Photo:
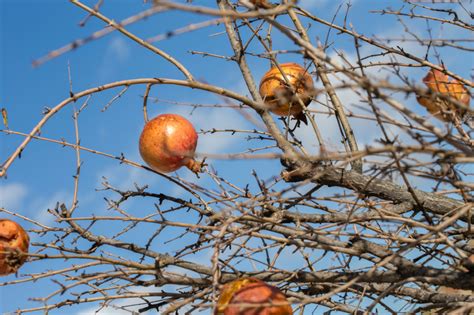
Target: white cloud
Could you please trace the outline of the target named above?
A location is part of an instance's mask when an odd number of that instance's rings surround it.
[[[324,7],[328,1],[329,0],[299,0],[297,5],[304,9],[309,10]]]
[[[11,211],[19,210],[23,203],[24,198],[27,194],[28,190],[24,184],[16,183],[12,183],[10,184],[2,184],[0,187],[0,207],[3,207]]]
[[[57,203],[64,203],[68,208],[72,201],[72,193],[64,191],[58,191],[47,197],[43,196],[36,199],[31,202],[28,206],[29,217],[36,221],[46,225],[50,225],[54,221],[55,217],[51,214],[46,211],[49,209],[54,209]]]
[[[191,117],[197,128],[207,130],[211,128],[221,129],[230,128],[241,128],[245,123],[239,114],[233,110],[228,110],[216,109],[207,114],[198,114]],[[230,135],[229,133],[214,133],[210,134],[200,135],[198,145],[197,151],[204,153],[221,153],[225,150],[234,147],[234,144],[239,141],[238,137]]]
[[[98,70],[98,75],[101,80],[106,80],[115,77],[118,73],[119,69],[118,65],[122,65],[127,62],[131,54],[131,49],[127,41],[123,37],[119,36],[115,36],[110,39],[108,43],[107,48],[103,54],[102,63]]]
[[[316,124],[323,138],[323,141],[326,149],[333,152],[344,148],[339,145],[340,141],[338,139],[340,138],[336,120],[334,116],[328,116],[324,114],[316,114],[315,119]],[[310,122],[308,120],[308,125],[301,124],[299,128],[295,131],[296,136],[303,143],[303,147],[311,154],[320,155],[320,150],[319,144],[316,135]],[[318,103],[312,103],[308,109],[320,110]]]
[[[130,55],[130,48],[126,40],[122,36],[118,36],[111,39],[107,49],[106,54],[107,55],[115,56],[116,59],[121,62],[126,62]]]
[[[101,188],[104,180],[103,178],[104,176],[111,185],[120,189],[130,189],[135,183],[139,186],[145,184],[152,184],[156,182],[160,177],[155,174],[136,167],[125,164],[114,164],[98,174],[97,183],[97,188]],[[127,159],[134,161],[138,163],[144,163],[138,155],[138,153],[130,155],[132,156],[127,156]]]
[[[374,121],[362,119],[350,119],[351,126],[354,131],[360,150],[367,145],[376,145],[375,139],[380,138],[379,128]],[[358,94],[349,89],[339,89],[337,94],[345,108],[349,111],[367,116],[373,116],[371,108],[361,98]],[[326,119],[321,119],[322,115],[316,118],[322,133],[329,146],[329,152],[333,147],[339,150],[344,148],[340,141],[341,137],[337,123],[333,117]],[[336,52],[332,51],[328,54],[333,63],[341,67],[347,67],[345,60],[349,62],[353,65],[357,65],[357,57],[355,51],[341,51],[345,54],[343,60]],[[373,55],[369,61],[375,63],[390,60],[387,56],[378,54],[381,50],[373,45],[363,44],[360,49],[360,53],[362,57]],[[398,79],[386,71],[380,71],[380,67],[367,67],[365,70],[365,75],[374,81],[383,80],[389,80],[395,83]],[[375,35],[378,38],[392,38],[399,37],[403,31],[403,27],[399,24],[395,24],[392,28],[385,29]],[[406,51],[419,56],[425,55],[425,48],[413,42],[396,43]],[[397,119],[401,117],[398,111],[387,105],[383,105],[379,109],[393,119]],[[419,68],[405,68],[402,70],[407,76],[416,77],[419,73]],[[339,79],[347,79],[341,74],[336,77],[335,75],[330,75],[330,79],[333,84],[337,85],[341,83]],[[401,101],[409,108],[416,111],[418,108],[412,108],[411,103],[414,99],[409,99]],[[399,129],[385,126],[389,132],[393,132],[399,135]],[[404,57],[396,56],[399,61],[406,61]],[[417,34],[420,31],[415,28],[410,29]],[[360,109],[362,108],[368,109],[367,111]],[[398,136],[403,137],[404,133]],[[325,101],[320,96],[320,100]],[[390,58],[394,58],[393,54]],[[331,104],[329,100],[327,103]]]

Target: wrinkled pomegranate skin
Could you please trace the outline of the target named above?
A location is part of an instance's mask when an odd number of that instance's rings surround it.
[[[303,109],[298,100],[298,97],[306,107],[311,103],[314,90],[314,86],[312,78],[305,68],[295,63],[284,63],[279,66],[292,86],[297,95],[294,95],[288,87],[286,81],[279,68],[273,67],[262,77],[259,88],[259,93],[270,111],[279,116],[298,115]]]
[[[224,315],[289,315],[293,314],[292,309],[284,294],[277,288],[269,285],[261,281],[246,284],[235,292],[234,293],[228,305],[223,312]],[[241,303],[243,305],[237,305]]]
[[[423,83],[432,91],[451,97],[469,107],[470,101],[470,96],[467,88],[456,79],[452,79],[439,70],[431,69],[423,79]],[[434,96],[432,97],[418,96],[417,99],[418,103],[425,107],[432,115],[441,120],[449,122],[451,120],[450,115],[447,115],[448,112],[454,113],[461,118],[465,113],[465,111],[461,110],[451,103]]]
[[[198,136],[192,124],[182,116],[174,114],[162,114],[149,121],[145,126],[140,137],[139,144],[139,151],[144,161],[153,169],[160,172],[171,172],[176,170],[183,166],[188,160],[193,158],[197,143]]]
[[[0,275],[7,275],[16,272],[21,265],[26,261],[26,256],[19,257],[15,256],[16,250],[27,254],[29,245],[29,237],[27,233],[20,225],[13,221],[6,219],[0,219]]]
[[[244,277],[232,281],[224,285],[221,291],[214,314],[217,315],[222,315],[227,306],[230,302],[233,297],[233,295],[243,287],[248,285],[252,283],[262,283],[262,281],[256,278],[250,277]]]

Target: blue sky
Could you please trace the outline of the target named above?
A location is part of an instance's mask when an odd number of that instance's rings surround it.
[[[86,14],[74,5],[58,0],[0,0],[0,105],[8,110],[10,129],[28,133],[41,118],[44,108],[54,106],[69,95],[68,64],[71,68],[73,92],[79,91],[109,82],[134,78],[155,77],[182,78],[181,74],[164,60],[121,35],[114,33],[61,56],[36,68],[32,68],[32,61],[55,49],[102,28],[104,23],[92,18],[84,28],[77,25]],[[0,180],[0,206],[53,226],[52,217],[45,211],[59,202],[71,203],[75,167],[74,150],[50,143],[32,141],[8,171],[8,178]],[[132,87],[105,112],[100,111],[120,90],[107,91],[93,96],[88,106],[78,118],[82,145],[116,155],[124,153],[127,158],[141,163],[137,148],[137,140],[143,125],[142,98],[145,86]],[[230,49],[222,26],[213,26],[156,43],[159,48],[170,53],[183,63],[197,78],[244,94],[248,93],[235,65],[229,62],[189,54],[190,50],[230,55]],[[107,194],[96,190],[101,187],[102,176],[120,188],[132,188],[134,182],[140,185],[149,184],[151,191],[160,191],[186,197],[184,192],[145,170],[120,165],[117,161],[82,152],[83,166],[81,172],[79,210],[81,214],[104,213],[107,206],[102,199]],[[168,111],[185,115],[193,122],[197,130],[215,128],[254,129],[254,125],[233,109],[198,109],[193,111],[188,107],[159,102],[149,104],[151,116]],[[394,17],[369,14],[369,10],[384,8],[395,1],[382,1],[352,0],[353,7],[349,19],[360,33],[385,37],[399,37],[404,31]],[[252,161],[234,161],[210,160],[211,165],[223,176],[244,187],[246,183],[251,183],[250,175],[253,169],[257,169],[261,178],[269,179],[280,172],[279,161],[260,160]],[[169,12],[148,19],[126,28],[144,38],[162,34],[191,23],[207,20],[208,17],[179,12]],[[45,280],[41,285],[30,283],[0,289],[0,310],[4,312],[37,304],[26,299],[45,295],[57,287]],[[198,153],[236,153],[261,144],[244,142],[245,137],[226,134],[200,135]],[[150,96],[172,101],[211,104],[223,103],[218,97],[201,92],[167,86],[154,87]],[[41,136],[74,142],[73,107],[68,105],[42,129]],[[101,12],[117,21],[150,7],[140,1],[106,0]],[[447,53],[443,59],[452,71],[468,78],[472,67],[472,55],[454,56]],[[300,4],[330,20],[340,2],[305,0]],[[23,140],[21,136],[0,134],[0,158],[3,162]],[[340,148],[337,135],[337,127],[332,119],[320,118],[329,147]],[[349,37],[333,37],[334,47],[345,51],[349,57],[354,57],[353,42]],[[70,262],[61,262],[46,266],[40,263],[25,265],[19,273],[39,272],[49,268],[65,266]],[[364,122],[355,121],[356,134],[363,144],[371,144],[375,136],[363,128]],[[257,81],[268,68],[268,63],[249,57]],[[312,39],[324,39],[328,28],[313,24],[310,32]],[[306,136],[304,128],[299,132],[308,148],[317,151],[312,135]],[[86,305],[67,312],[88,315],[95,309],[96,305]],[[453,35],[453,30],[447,25],[432,35],[436,38]],[[426,35],[424,23],[417,21],[407,21],[414,30]],[[288,42],[280,36],[275,36],[274,49],[287,47]],[[418,80],[423,76],[424,69],[407,70],[407,75]],[[409,50],[420,56],[424,56],[424,51],[409,43],[401,43]],[[280,62],[293,61],[302,62],[299,56],[286,55],[279,58]],[[198,180],[183,168],[178,174],[188,180]],[[133,212],[148,203],[133,202],[127,205]],[[350,93],[342,93],[342,101],[353,102]],[[209,185],[213,182],[206,177],[199,180],[200,184]],[[414,99],[408,99],[406,105],[414,108]],[[199,1],[203,5],[213,5],[215,1]],[[372,51],[370,47],[361,49],[366,55]],[[339,14],[336,23],[342,23],[343,15]],[[332,50],[327,53],[336,58],[336,53]],[[423,109],[414,109],[425,116]],[[94,1],[84,1],[92,6]],[[28,223],[24,222],[25,227],[32,228]],[[59,311],[52,314],[66,314]]]

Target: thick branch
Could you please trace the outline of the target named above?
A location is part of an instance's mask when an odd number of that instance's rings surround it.
[[[413,204],[414,209],[418,209],[418,205],[407,188],[400,186],[390,181],[377,179],[370,176],[360,174],[356,172],[332,167],[304,167],[290,172],[284,172],[283,177],[288,182],[297,182],[307,180],[326,185],[346,188],[368,196],[373,196],[396,203],[404,203],[409,202]],[[423,209],[430,212],[440,215],[444,215],[461,207],[464,205],[461,201],[415,189],[414,191]],[[469,220],[474,223],[474,218],[472,215],[468,218],[467,216],[461,218],[465,221]]]

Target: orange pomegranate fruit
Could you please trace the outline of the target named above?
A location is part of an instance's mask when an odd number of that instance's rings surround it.
[[[431,91],[451,97],[469,107],[470,100],[470,96],[466,87],[456,79],[450,80],[450,78],[442,72],[435,69],[431,69],[422,81]],[[417,97],[418,103],[425,107],[429,112],[437,118],[444,121],[451,121],[453,116],[454,115],[461,119],[464,115],[465,111],[461,110],[449,101],[442,99],[433,95],[432,97],[428,96],[421,96]]]
[[[300,99],[305,106],[309,105],[314,94],[314,84],[311,76],[305,68],[295,63],[284,63],[277,67],[273,67],[265,74],[261,80],[259,88],[260,94],[269,110],[278,115],[283,116],[292,115],[297,116],[302,112],[303,108],[300,103]]]
[[[197,144],[198,136],[193,126],[188,120],[181,116],[176,114],[162,114],[147,122],[141,134],[139,141],[139,149],[142,159],[153,169],[162,173],[172,172],[183,166],[187,167],[194,172],[199,172],[202,165],[194,160],[194,155]]]
[[[16,222],[6,219],[0,219],[0,274],[2,276],[14,273],[23,265],[27,258],[29,243],[29,237],[26,231]]]
[[[285,295],[277,288],[255,278],[242,278],[233,281],[225,285],[218,300],[217,306],[214,315],[292,315],[292,309]]]

